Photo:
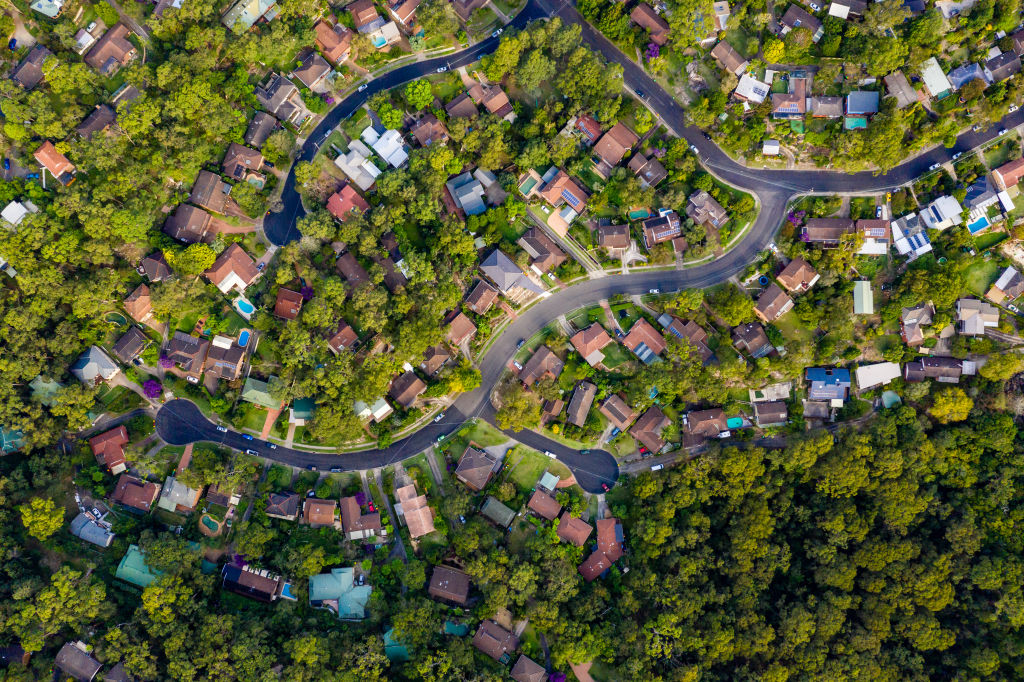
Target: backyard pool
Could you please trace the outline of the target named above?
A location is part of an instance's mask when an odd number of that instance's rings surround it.
[[[253,304],[243,297],[240,296],[234,300],[234,306],[242,316],[247,320],[249,320],[255,311]]]
[[[104,319],[108,322],[113,324],[117,326],[124,326],[128,324],[127,318],[123,315],[115,311],[112,311],[107,313]]]
[[[739,417],[727,418],[727,424],[728,428],[733,429],[739,428],[743,426],[743,419]]]
[[[634,220],[646,218],[650,217],[650,212],[645,209],[636,209],[629,211],[628,216],[630,220]]]
[[[242,329],[239,334],[238,345],[243,348],[247,346],[251,333],[249,329]]]
[[[967,224],[968,228],[971,234],[975,234],[982,231],[990,226],[990,223],[987,216],[981,216],[973,222]]]
[[[373,43],[374,47],[379,49],[383,47],[387,44],[387,39],[382,36],[378,36],[373,39]]]
[[[220,527],[217,521],[216,521],[208,515],[203,515],[200,520],[212,533],[217,533]]]

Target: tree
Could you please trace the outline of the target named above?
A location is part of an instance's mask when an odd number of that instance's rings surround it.
[[[765,61],[771,64],[783,63],[786,55],[786,47],[784,42],[778,38],[770,37],[765,40],[763,48],[763,54]]]
[[[428,36],[453,34],[459,29],[459,20],[450,2],[446,0],[425,0],[416,8],[416,19]]]
[[[303,236],[310,237],[317,240],[324,241],[330,240],[335,237],[337,230],[337,223],[331,213],[325,209],[318,209],[307,214],[298,220],[296,226]]]
[[[906,21],[911,15],[910,10],[902,4],[901,0],[882,0],[870,4],[865,11],[862,20],[864,26],[870,30],[880,35],[887,35],[890,30]],[[890,38],[891,42],[898,42],[897,38]]]
[[[502,389],[499,394],[500,406],[497,410],[495,416],[496,422],[501,429],[506,429],[518,432],[523,429],[536,427],[539,423],[540,417],[540,404],[534,396],[525,390],[519,382],[513,381]]]
[[[64,509],[48,498],[34,497],[27,504],[21,505],[19,509],[22,521],[29,535],[39,540],[46,540],[62,527],[64,518]]]
[[[967,418],[974,405],[974,403],[960,387],[949,387],[935,393],[933,397],[933,403],[927,412],[941,424],[963,421]]]
[[[515,77],[520,86],[524,89],[530,91],[537,89],[543,83],[547,82],[554,76],[556,69],[555,63],[550,59],[539,49],[533,49],[526,56],[515,70]]]
[[[182,275],[191,276],[198,275],[211,268],[216,259],[216,255],[211,246],[205,243],[199,242],[189,245],[180,251],[165,250],[164,255],[172,269]]]
[[[986,363],[980,367],[978,371],[981,376],[990,381],[1005,382],[1020,372],[1022,367],[1022,359],[1019,354],[1011,352],[994,354],[989,356]]]
[[[728,326],[736,326],[754,320],[754,302],[734,284],[728,283],[710,296],[709,303],[716,313]]]
[[[432,88],[430,82],[425,79],[420,79],[411,82],[406,85],[405,92],[405,97],[407,102],[412,109],[418,111],[427,107],[432,103],[434,98]]]

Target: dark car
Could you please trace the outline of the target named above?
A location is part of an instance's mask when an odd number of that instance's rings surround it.
[[[525,339],[519,339],[516,345],[517,350],[521,348],[524,344],[525,343]]]
[[[17,45],[17,41],[14,37],[9,40],[8,47],[11,51],[12,50],[16,49]]]
[[[634,91],[637,96],[638,97],[642,99],[646,97],[643,91],[639,89],[635,88],[634,87]]]
[[[586,455],[590,454],[590,450],[588,449],[582,449],[584,450],[580,450],[579,453],[581,455]]]

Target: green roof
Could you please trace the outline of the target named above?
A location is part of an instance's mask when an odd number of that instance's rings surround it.
[[[57,381],[44,379],[41,374],[31,381],[29,385],[32,390],[31,396],[34,401],[47,406],[52,406],[55,401],[56,394],[63,385]]]
[[[316,408],[316,404],[314,400],[310,398],[296,399],[292,403],[291,408],[294,418],[307,420],[312,418],[313,412]]]
[[[405,662],[411,659],[408,648],[393,638],[394,629],[390,628],[384,635],[383,640],[384,640],[385,654],[390,661],[395,662]]]
[[[515,517],[515,511],[502,503],[492,496],[488,496],[480,512],[499,526],[506,528],[511,524]]]
[[[23,432],[19,430],[4,427],[0,426],[0,452],[7,453],[13,452],[21,448],[24,445]]]
[[[359,586],[354,584],[354,568],[350,567],[333,568],[330,573],[315,575],[309,579],[309,599],[314,605],[325,606],[337,612],[339,619],[348,620],[356,620],[365,618],[365,608],[372,591],[372,587],[368,585]]]
[[[251,378],[246,379],[242,392],[242,399],[249,402],[271,409],[277,409],[281,407],[281,401],[275,400],[270,396],[268,382]]]
[[[854,314],[863,314],[870,315],[874,313],[874,307],[873,294],[870,282],[865,280],[857,280],[854,286]]]
[[[119,579],[142,588],[146,587],[163,573],[151,570],[145,562],[144,554],[137,545],[132,544],[120,562],[116,571],[115,576]]]

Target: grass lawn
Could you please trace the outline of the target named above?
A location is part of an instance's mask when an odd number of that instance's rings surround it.
[[[628,331],[640,316],[634,306],[630,303],[611,304],[611,308],[615,319],[624,331]]]
[[[293,490],[301,496],[305,496],[308,491],[313,489],[319,479],[319,475],[317,472],[309,471],[302,471],[299,475],[295,482]]]
[[[1008,236],[1005,231],[997,230],[991,230],[982,234],[975,238],[975,243],[976,249],[980,252],[987,250],[999,243],[1005,240]]]
[[[512,222],[507,222],[502,225],[500,229],[504,239],[514,244],[527,230],[529,226],[525,221],[519,220]]]
[[[218,521],[222,521],[226,518],[227,508],[218,504],[210,504],[206,513],[213,517]]]
[[[1009,160],[1011,149],[1010,140],[1005,140],[1000,143],[991,147],[984,152],[984,158],[986,163],[990,169],[995,168],[1004,164]]]
[[[604,358],[603,362],[604,366],[611,370],[616,369],[633,358],[626,348],[617,343],[613,343],[605,347],[602,351]]]
[[[966,279],[967,287],[971,292],[979,296],[983,296],[987,291],[991,285],[997,278],[1000,271],[998,263],[994,260],[987,260],[979,259],[967,268],[964,274]]]
[[[570,475],[569,470],[560,462],[553,460],[538,452],[520,445],[506,455],[506,467],[515,465],[507,474],[508,478],[514,482],[521,493],[525,493],[533,489],[539,479],[546,469],[563,479]]]
[[[187,333],[191,333],[200,316],[200,312],[188,312],[182,317],[176,320],[176,326],[177,330]]]
[[[413,475],[412,469],[418,469],[422,479],[425,483],[428,489],[420,492],[426,494],[429,498],[433,498],[436,493],[436,485],[424,453],[420,453],[414,457],[408,459],[403,462],[403,465],[412,477]]]
[[[507,436],[486,422],[481,420],[477,420],[461,427],[459,431],[460,437],[473,442],[481,447],[485,447],[502,444],[508,440]]]
[[[606,316],[601,306],[596,305],[590,307],[581,309],[568,316],[567,320],[575,326],[580,329],[587,327],[592,322],[600,322],[603,326],[607,324]]]
[[[242,428],[250,429],[257,432],[261,432],[265,423],[268,412],[265,408],[254,407],[247,411],[246,416],[242,424]]]
[[[360,133],[369,123],[369,119],[365,109],[360,108],[342,124],[342,129],[350,139],[354,139],[358,138]]]
[[[774,326],[781,332],[787,343],[794,342],[798,345],[803,345],[812,343],[814,330],[808,328],[802,324],[796,314],[789,312],[773,322]]]

